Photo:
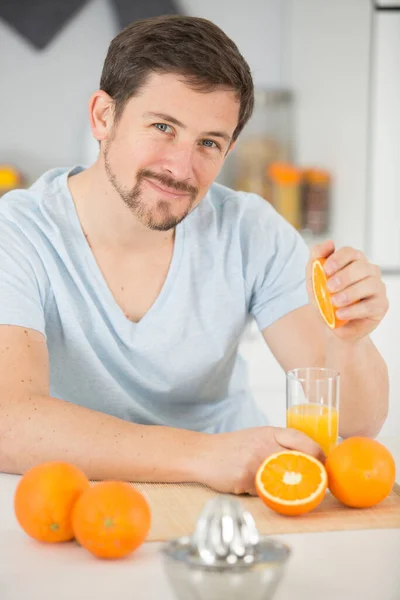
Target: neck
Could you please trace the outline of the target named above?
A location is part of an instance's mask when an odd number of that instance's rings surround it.
[[[98,160],[94,165],[68,179],[68,185],[85,235],[89,238],[91,243],[105,247],[111,250],[138,251],[147,251],[173,241],[175,230],[165,231],[159,231],[151,230],[138,220],[131,210],[120,197],[108,180],[104,168]]]

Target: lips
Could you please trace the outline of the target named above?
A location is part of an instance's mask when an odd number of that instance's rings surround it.
[[[153,180],[146,178],[145,181],[158,191],[167,196],[175,198],[179,198],[187,196],[189,194],[186,192],[179,192],[179,191],[168,188],[163,187],[161,184],[157,183]]]

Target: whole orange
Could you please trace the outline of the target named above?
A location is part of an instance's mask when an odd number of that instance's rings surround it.
[[[74,533],[77,540],[81,545],[94,555],[101,558],[120,558],[129,554],[143,543],[150,529],[151,517],[150,507],[142,494],[128,483],[119,481],[107,481],[96,484],[82,495],[74,506],[72,518]]]
[[[326,459],[325,467],[328,474],[328,486],[332,494],[341,502],[349,507],[360,508],[372,507],[380,502],[388,496],[395,482],[396,470],[395,462],[389,450],[381,443],[371,438],[355,436],[343,441],[331,450]]]
[[[26,472],[18,483],[14,498],[14,509],[17,520],[24,531],[33,538],[43,542],[62,542],[70,540],[74,537],[71,520],[72,507],[83,491],[90,487],[89,481],[83,472],[72,464],[61,462],[46,462],[35,466]]]

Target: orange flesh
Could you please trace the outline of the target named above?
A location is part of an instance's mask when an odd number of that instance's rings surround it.
[[[333,305],[332,304],[331,298],[326,286],[326,276],[320,261],[315,261],[313,267],[313,290],[320,310],[322,315],[329,326],[329,327],[334,328],[336,319]]]
[[[305,499],[312,495],[318,488],[321,482],[321,472],[320,467],[303,456],[283,455],[270,461],[261,476],[261,481],[267,493],[280,499],[290,501]],[[301,477],[298,483],[291,484],[284,481],[285,475],[287,479],[294,478],[298,473]]]

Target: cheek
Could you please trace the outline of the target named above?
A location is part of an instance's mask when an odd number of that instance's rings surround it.
[[[155,160],[157,156],[157,150],[156,145],[150,136],[131,135],[122,133],[114,139],[112,143],[114,159],[118,160],[121,165],[127,165],[131,168],[138,163],[148,162],[150,160]]]
[[[133,164],[137,171],[142,168],[147,168],[154,171],[158,171],[162,170],[166,162],[166,157],[168,157],[168,148],[157,142],[151,139],[145,139],[138,139],[135,144],[129,149],[127,149],[127,154],[129,156],[131,168]]]
[[[201,188],[209,187],[214,181],[218,175],[225,161],[222,158],[214,156],[201,156],[195,158],[194,170],[196,174],[197,178],[198,184]]]

